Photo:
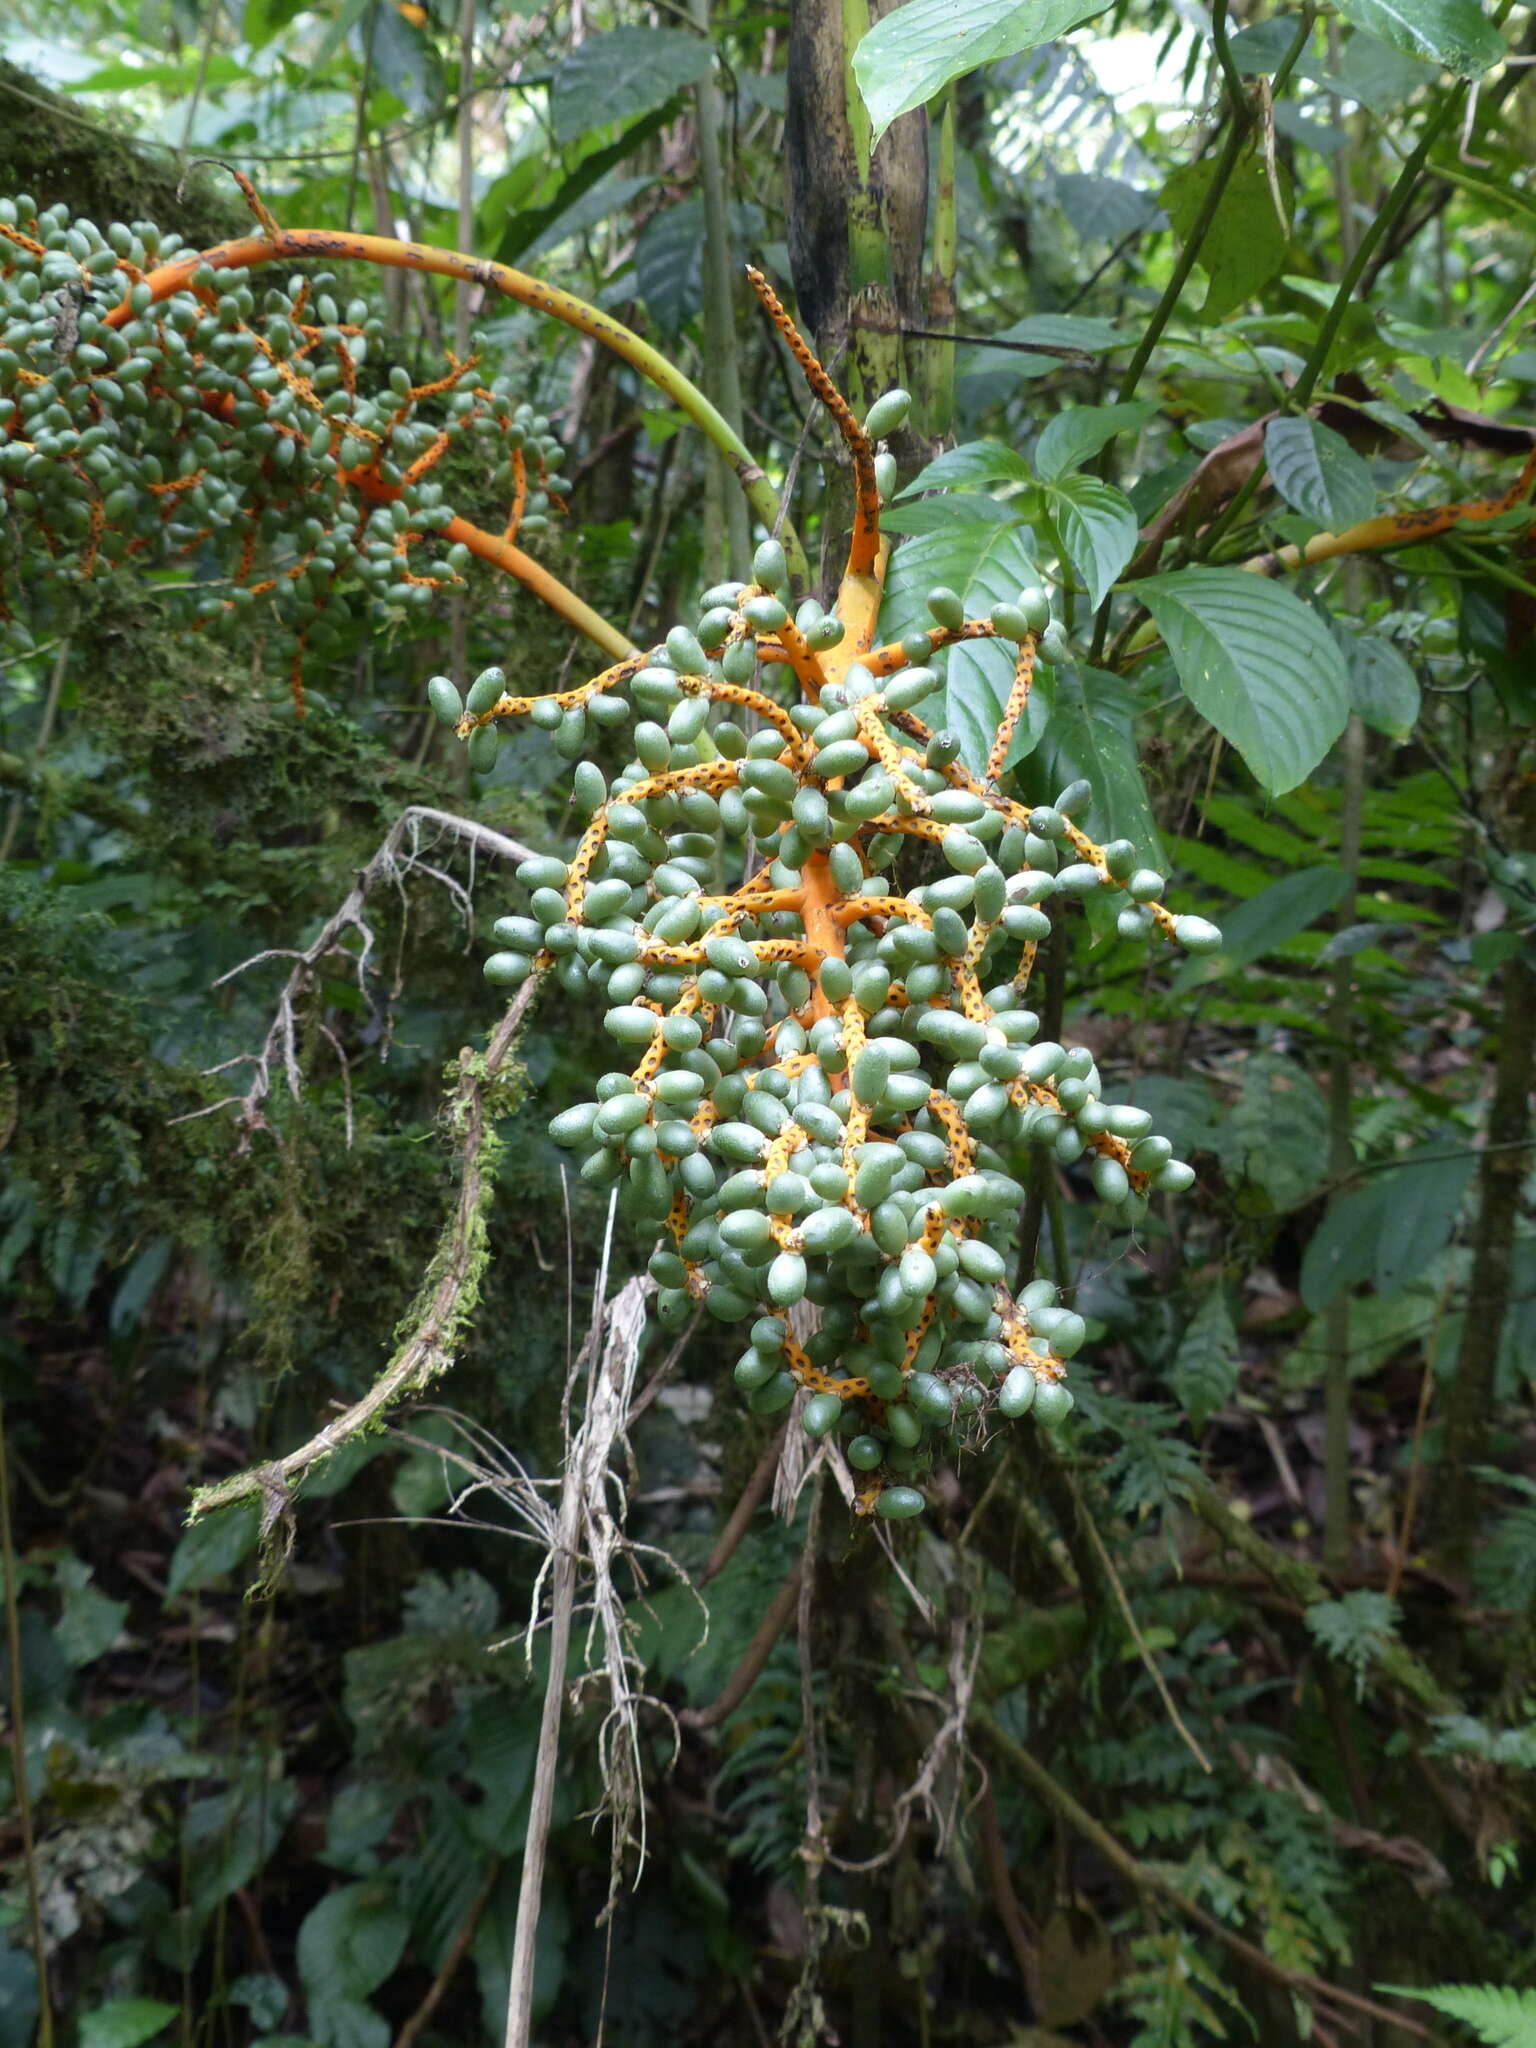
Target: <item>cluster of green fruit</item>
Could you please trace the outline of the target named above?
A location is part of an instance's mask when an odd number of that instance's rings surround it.
[[[1122,1226],[1141,1219],[1151,1193],[1183,1191],[1194,1177],[1141,1107],[1107,1101],[1090,1051],[1044,1040],[1026,991],[1037,948],[1062,904],[1102,891],[1119,903],[1118,930],[1208,952],[1221,942],[1213,925],[1163,908],[1163,877],[1141,866],[1129,841],[1095,845],[1074,822],[1091,797],[1083,783],[1032,809],[967,770],[951,735],[924,726],[915,708],[941,686],[930,657],[957,639],[985,634],[1017,641],[1024,691],[1050,611],[1037,589],[973,622],[950,590],[930,594],[933,629],[851,659],[843,622],[809,599],[790,615],[782,549],[769,541],[756,553],[753,581],[710,590],[696,624],[572,691],[520,698],[495,668],[477,677],[464,702],[446,677],[429,683],[430,703],[487,766],[502,717],[530,715],[574,760],[590,732],[634,720],[633,757],[610,779],[589,759],[574,768],[575,801],[588,823],[573,858],[526,861],[527,912],[499,919],[487,978],[506,987],[548,970],[570,994],[598,999],[624,1059],[550,1128],[594,1188],[616,1187],[634,1219],[668,1234],[651,1261],[662,1321],[677,1324],[699,1303],[712,1318],[751,1325],[734,1377],[758,1415],[791,1406],[810,1436],[840,1435],[866,1510],[897,1519],[921,1511],[917,1479],[941,1445],[984,1429],[993,1415],[1058,1424],[1074,1404],[1062,1374],[1087,1332],[1046,1281],[1012,1287],[1009,1249],[1033,1156],[1086,1169],[1095,1199]],[[899,887],[891,872],[899,858],[929,878]]]
[[[150,274],[176,257],[180,239],[143,222],[100,229],[56,206],[40,214],[26,195],[0,202],[0,481],[13,533],[40,533],[59,572],[88,577],[99,562],[190,560],[192,611],[202,623],[237,618],[267,599],[280,643],[322,651],[337,637],[351,592],[408,610],[430,604],[435,589],[461,581],[471,548],[447,532],[455,517],[433,472],[450,443],[466,435],[490,437],[476,462],[498,472],[521,532],[539,531],[559,490],[559,442],[502,379],[478,385],[469,364],[426,386],[379,362],[382,325],[364,300],[338,303],[330,276],[295,277],[259,293],[248,270],[200,265],[168,292]]]

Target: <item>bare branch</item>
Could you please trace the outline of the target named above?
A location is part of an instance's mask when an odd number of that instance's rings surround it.
[[[369,895],[384,879],[398,883],[411,872],[424,872],[451,891],[467,921],[472,913],[469,891],[421,858],[425,832],[450,838],[513,863],[532,857],[534,850],[482,823],[427,806],[412,805],[402,812],[346,897],[306,949],[267,948],[223,974],[213,985],[220,987],[272,959],[287,959],[296,962],[279,994],[272,1020],[260,1053],[237,1056],[250,1061],[255,1071],[245,1096],[227,1098],[172,1121],[183,1122],[207,1116],[235,1101],[241,1105],[242,1150],[255,1130],[269,1128],[262,1108],[273,1087],[273,1067],[280,1067],[291,1097],[298,1101],[303,1089],[298,1053],[301,1003],[315,992],[320,964],[336,953],[351,961],[359,989],[367,999],[375,936],[363,913]],[[353,933],[360,943],[355,951],[343,942]]]

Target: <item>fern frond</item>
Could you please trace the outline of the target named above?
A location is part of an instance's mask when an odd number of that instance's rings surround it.
[[[1430,2003],[1436,2010],[1470,2028],[1488,2048],[1536,2048],[1536,1991],[1488,1985],[1480,1986],[1442,1986],[1427,1990],[1397,1986],[1377,1986],[1379,1990]]]

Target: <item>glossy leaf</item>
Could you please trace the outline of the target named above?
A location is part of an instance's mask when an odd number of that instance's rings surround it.
[[[880,639],[894,639],[933,622],[926,608],[926,592],[938,584],[958,591],[970,616],[984,615],[999,601],[1015,602],[1020,588],[1039,579],[1029,532],[1018,524],[982,527],[950,521],[938,531],[907,541],[895,551],[880,616]],[[932,727],[948,726],[960,741],[964,763],[978,773],[983,769],[1014,679],[1014,650],[1009,644],[989,639],[961,643],[945,653],[946,687],[941,708],[922,712]],[[1044,692],[1026,728],[1026,745],[1033,745],[1044,722]]]
[[[678,91],[704,77],[713,65],[713,46],[702,37],[677,28],[633,26],[590,35],[556,66],[549,97],[555,140],[563,144],[593,128],[627,120],[665,104]]]
[[[1054,790],[1082,777],[1091,783],[1094,798],[1083,823],[1101,841],[1125,837],[1133,842],[1143,863],[1162,869],[1167,866],[1145,786],[1133,726],[1135,699],[1127,680],[1110,672],[1066,664],[1054,672],[1050,719],[1039,746],[1044,772]],[[1010,755],[1010,762],[1023,757],[1029,748],[1024,743]]]
[[[1026,0],[1026,4],[999,7],[994,0],[911,0],[890,12],[864,36],[854,54],[853,71],[878,139],[897,117],[930,101],[949,81],[992,61],[1036,49],[1104,11],[1102,0]]]
[[[654,214],[637,239],[634,254],[635,279],[653,320],[666,334],[675,334],[698,310],[702,297],[703,201],[696,196]]]
[[[899,499],[910,498],[924,492],[998,482],[1027,482],[1032,480],[1031,465],[1014,449],[996,440],[979,440],[965,443],[940,453],[897,495]]]
[[[1318,615],[1292,593],[1263,578],[1236,570],[1195,568],[1138,582],[1133,589],[1148,607],[1168,647],[1186,695],[1206,719],[1236,748],[1261,784],[1274,795],[1293,788],[1314,769],[1342,730],[1349,712],[1348,678],[1341,652]]]
[[[1135,513],[1121,491],[1094,478],[1073,475],[1050,487],[1047,496],[1067,557],[1087,591],[1090,604],[1097,608],[1136,552],[1139,531]]]
[[[1157,412],[1157,406],[1144,400],[1121,404],[1072,406],[1049,419],[1037,442],[1034,457],[1036,470],[1043,481],[1053,482],[1078,469],[1097,454],[1117,433],[1138,431]]]
[[[1378,495],[1368,466],[1336,431],[1307,417],[1281,417],[1268,422],[1265,432],[1265,457],[1273,484],[1291,507],[1329,531],[1341,532],[1371,516]]]
[[[1460,77],[1476,77],[1501,59],[1505,48],[1503,37],[1476,0],[1340,0],[1339,13],[1348,21],[1401,53],[1436,63]]]
[[[1421,700],[1420,685],[1407,659],[1392,642],[1366,633],[1348,641],[1346,651],[1353,708],[1371,728],[1399,741],[1407,738],[1418,722]]]

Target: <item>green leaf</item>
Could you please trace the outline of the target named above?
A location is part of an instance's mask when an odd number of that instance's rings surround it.
[[[996,440],[981,440],[965,443],[939,454],[897,496],[902,500],[925,492],[998,482],[1029,482],[1034,479],[1030,466],[1016,450]]]
[[[1223,1288],[1217,1286],[1206,1297],[1185,1332],[1172,1365],[1171,1380],[1174,1394],[1196,1428],[1201,1428],[1233,1394],[1239,1378],[1238,1334],[1232,1320]]]
[[[1316,1313],[1357,1285],[1370,1280],[1381,1293],[1411,1283],[1449,1243],[1476,1164],[1472,1150],[1452,1151],[1450,1132],[1445,1139],[1404,1155],[1372,1173],[1362,1188],[1334,1199],[1308,1245],[1302,1262],[1300,1290],[1305,1304]]]
[[[881,529],[893,535],[918,536],[951,529],[965,523],[982,526],[1018,525],[1019,515],[1017,506],[977,493],[956,491],[909,503],[895,505],[882,510]]]
[[[298,1931],[298,1967],[307,1993],[312,2000],[362,2001],[392,1972],[404,1949],[409,1931],[409,1919],[386,1885],[374,1880],[359,1880],[327,1893],[309,1912]]]
[[[1536,1991],[1505,1986],[1443,1986],[1428,1990],[1402,1986],[1377,1986],[1379,1990],[1429,2003],[1438,2011],[1472,2029],[1489,2048],[1536,2048]]]
[[[1103,0],[1025,0],[1025,4],[998,7],[997,0],[907,0],[871,28],[854,51],[853,70],[872,122],[875,143],[898,116],[927,103],[951,80],[986,63],[1038,48],[1104,11]]]
[[[138,2048],[158,2034],[178,2015],[180,2008],[161,2001],[141,1998],[117,1998],[82,2017],[79,2030],[80,2048]]]
[[[703,201],[697,196],[655,213],[635,241],[634,257],[636,282],[651,316],[664,333],[674,336],[700,308],[702,285]]]
[[[1270,421],[1265,430],[1265,456],[1270,475],[1288,504],[1323,528],[1339,533],[1369,517],[1375,505],[1377,493],[1368,467],[1343,437],[1327,426],[1306,417],[1284,417]]]
[[[1118,432],[1139,430],[1159,410],[1154,403],[1139,401],[1122,404],[1075,406],[1053,416],[1043,430],[1036,445],[1034,461],[1041,480],[1053,483],[1097,454]]]
[[[1407,1345],[1422,1345],[1434,1329],[1437,1286],[1414,1286],[1389,1296],[1362,1295],[1350,1303],[1347,1369],[1350,1380],[1370,1377]],[[1315,1317],[1280,1364],[1280,1385],[1289,1392],[1322,1384],[1330,1357],[1326,1318]]]
[[[1256,1053],[1243,1060],[1241,1091],[1222,1133],[1219,1154],[1228,1177],[1261,1190],[1275,1214],[1294,1210],[1312,1197],[1327,1173],[1328,1122],[1323,1092],[1302,1068],[1277,1053]]]
[[[1358,30],[1347,39],[1340,59],[1338,78],[1343,96],[1352,98],[1372,111],[1385,115],[1404,104],[1421,87],[1437,83],[1435,71],[1420,59],[1392,48],[1373,36]]]
[[[1397,1637],[1397,1604],[1387,1594],[1357,1589],[1337,1600],[1314,1602],[1305,1608],[1304,1618],[1308,1631],[1329,1654],[1352,1668],[1356,1678],[1357,1697],[1363,1697],[1365,1677],[1372,1663]]]
[[[82,1559],[71,1557],[60,1564],[58,1576],[63,1592],[63,1612],[53,1635],[60,1651],[71,1668],[77,1669],[104,1655],[116,1639],[129,1612],[128,1603],[111,1599],[91,1584],[91,1567]]]
[[[1290,241],[1280,220],[1263,157],[1256,151],[1239,161],[1221,194],[1214,218],[1201,246],[1198,260],[1209,281],[1201,314],[1206,323],[1221,319],[1251,298],[1282,267]],[[1166,182],[1159,197],[1177,234],[1187,243],[1221,167],[1214,156],[1179,167]],[[1289,195],[1282,175],[1281,192],[1289,213]]]
[[[441,96],[438,90],[439,61],[436,49],[423,30],[411,24],[397,6],[374,7],[367,31],[368,45],[379,79],[417,118],[435,111]]]
[[[1346,655],[1353,708],[1368,726],[1394,739],[1405,740],[1418,722],[1421,699],[1419,683],[1405,656],[1392,642],[1364,633],[1347,641]]]
[[[1436,63],[1461,77],[1475,77],[1502,59],[1505,49],[1504,38],[1475,0],[1340,0],[1339,12],[1347,21],[1404,54]]]
[[[1295,787],[1316,767],[1344,727],[1349,713],[1348,678],[1341,652],[1318,615],[1292,593],[1239,570],[1194,568],[1136,582],[1134,593],[1146,603],[1168,647],[1185,692],[1198,711],[1236,748],[1264,788],[1275,795]]]
[[[169,1596],[206,1589],[237,1567],[255,1546],[258,1530],[258,1509],[254,1506],[238,1506],[199,1518],[183,1531],[171,1558],[166,1587]]]
[[[1094,798],[1084,823],[1098,840],[1131,839],[1144,863],[1162,869],[1166,864],[1145,786],[1133,729],[1135,698],[1125,679],[1112,673],[1066,664],[1056,671],[1054,697],[1038,750],[1048,783],[1056,789],[1080,778],[1090,781]]]
[[[1021,587],[1039,580],[1028,529],[1017,523],[988,527],[950,522],[941,529],[904,542],[894,553],[878,627],[881,639],[895,639],[932,623],[926,607],[926,593],[939,584],[958,591],[969,616],[985,615],[998,601],[1014,602]],[[942,713],[933,713],[930,723],[949,728],[961,742],[963,760],[976,772],[983,770],[1014,680],[1015,654],[1010,644],[991,639],[960,643],[945,653],[946,681]],[[1044,692],[1037,687],[1038,708],[1032,698],[1028,745],[1037,740],[1045,721]]]
[[[1049,487],[1046,494],[1068,559],[1087,590],[1090,604],[1096,609],[1135,553],[1139,532],[1135,513],[1121,491],[1094,478],[1072,475]]]
[[[189,1875],[187,1902],[194,1920],[200,1922],[224,1900],[246,1885],[274,1852],[298,1803],[298,1787],[255,1759],[226,1790],[193,1802],[182,1816],[181,1849]]]
[[[513,265],[530,252],[552,247],[630,205],[653,181],[647,177],[609,178],[610,172],[666,126],[666,110],[659,110],[629,125],[615,141],[587,155],[544,205],[515,208],[508,217],[496,249],[496,260]]]
[[[706,76],[714,62],[713,46],[705,38],[681,29],[637,26],[619,28],[587,37],[555,70],[550,93],[551,115],[556,143],[565,143],[594,128],[625,121],[664,105],[676,92]]]
[[[1222,951],[1207,966],[1224,972],[1245,967],[1281,946],[1336,907],[1348,883],[1338,867],[1311,867],[1282,877],[1221,918],[1224,941]],[[1207,968],[1206,962],[1191,962],[1200,977]]]
[[[1091,357],[1125,345],[1127,337],[1108,320],[1074,315],[1034,315],[998,332],[988,343],[972,345],[959,351],[955,373],[962,378],[992,376],[1022,378],[1038,377],[1060,369],[1063,351]]]
[[[1158,209],[1150,194],[1115,176],[1069,171],[1056,179],[1056,198],[1075,233],[1084,241],[1102,240],[1116,242],[1129,233],[1151,229],[1158,221]]]

